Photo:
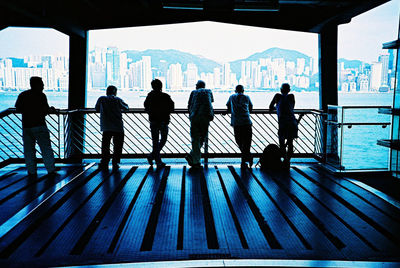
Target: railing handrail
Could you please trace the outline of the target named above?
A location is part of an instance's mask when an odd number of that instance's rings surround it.
[[[96,108],[81,108],[83,109],[67,110],[60,111],[60,113],[74,113],[78,112],[91,113],[99,113],[94,109]],[[323,112],[322,110],[314,109],[295,109],[294,112],[296,114],[308,114],[313,113],[322,114]],[[253,109],[251,113],[252,114],[276,114],[276,110],[272,111],[268,109]],[[125,111],[122,111],[122,113],[147,113],[144,108],[131,108]],[[188,109],[184,108],[177,108],[171,113],[178,113],[176,114],[184,113],[188,113]],[[225,114],[227,113],[227,109],[214,109],[214,113],[217,114]]]
[[[386,108],[392,108],[392,106],[374,106],[376,105],[369,106],[365,105],[359,106],[348,106],[332,105],[328,105],[328,110],[331,107],[335,108],[352,109],[369,109]]]

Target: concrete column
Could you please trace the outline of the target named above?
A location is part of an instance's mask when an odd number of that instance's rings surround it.
[[[319,66],[320,94],[320,109],[326,112],[328,104],[333,105],[338,105],[338,91],[337,84],[338,86],[337,67],[337,41],[338,29],[337,25],[324,27],[319,35]]]
[[[338,105],[338,95],[337,58],[337,45],[338,25],[330,25],[332,26],[327,26],[322,29],[319,35],[319,71],[320,89],[319,93],[320,101],[320,108],[324,113],[328,113],[328,105]],[[341,169],[338,153],[338,137],[337,126],[334,124],[327,124],[323,121],[322,126],[322,141],[324,160],[335,166],[339,169]],[[337,121],[337,114],[334,112],[329,115],[329,120]],[[326,116],[325,120],[328,119]]]
[[[86,104],[86,86],[87,54],[87,31],[83,37],[76,35],[70,35],[69,75],[69,82],[68,105],[68,110],[75,110],[85,108]],[[84,146],[84,114],[78,112],[76,113],[72,113],[67,116],[65,132],[65,156],[68,160],[76,162],[82,161],[82,154]]]

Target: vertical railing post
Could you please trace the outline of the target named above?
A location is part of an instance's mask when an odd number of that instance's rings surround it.
[[[208,165],[208,133],[205,139],[204,150],[205,157],[204,155],[204,164],[207,165]]]

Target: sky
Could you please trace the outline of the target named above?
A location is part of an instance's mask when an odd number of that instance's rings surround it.
[[[89,31],[89,49],[99,46],[101,47],[116,46],[123,50],[130,49],[135,50],[158,49],[175,49],[206,57],[221,63],[245,58],[256,52],[260,52],[272,47],[277,47],[296,50],[315,58],[318,56],[318,34],[278,30],[255,27],[209,22],[199,22],[197,23],[174,24],[168,25],[124,28],[108,30]],[[367,62],[376,61],[378,56],[381,52],[382,43],[396,39],[398,28],[400,5],[400,0],[393,0],[386,4],[353,18],[350,23],[339,26],[338,49],[338,58],[357,59]],[[0,57],[22,57],[28,55],[68,55],[68,36],[51,29],[23,28],[10,27],[0,31]]]

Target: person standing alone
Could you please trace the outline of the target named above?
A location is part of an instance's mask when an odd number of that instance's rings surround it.
[[[168,126],[170,119],[170,115],[174,109],[174,103],[171,98],[168,94],[162,92],[162,83],[159,79],[155,79],[151,82],[152,90],[147,96],[144,103],[145,110],[149,116],[150,126],[152,141],[152,152],[148,155],[147,159],[150,165],[152,165],[154,159],[158,167],[162,167],[165,166],[165,163],[161,161],[160,152],[166,143],[168,135]]]
[[[128,105],[120,98],[116,97],[117,92],[117,88],[113,85],[107,86],[106,95],[99,97],[95,106],[96,111],[100,113],[100,123],[101,131],[103,131],[102,142],[102,157],[98,168],[107,169],[110,159],[110,145],[111,139],[113,139],[114,151],[112,161],[112,165],[113,169],[118,169],[120,161],[124,139],[124,130],[122,116],[122,111],[129,109]]]
[[[205,89],[205,81],[199,80],[196,85],[196,90],[193,90],[189,98],[188,105],[190,124],[190,132],[192,145],[192,149],[189,154],[187,154],[185,158],[190,166],[197,168],[201,167],[200,162],[201,152],[201,148],[207,137],[209,124],[214,118],[214,113],[212,105],[213,99],[212,93],[210,89]]]
[[[47,127],[45,117],[50,111],[55,110],[54,107],[49,107],[46,96],[43,92],[44,85],[41,77],[34,76],[30,78],[30,83],[31,89],[20,93],[17,99],[15,106],[17,111],[22,113],[23,142],[24,154],[28,175],[32,176],[36,176],[37,172],[36,150],[35,147],[36,141],[38,144],[42,154],[44,164],[49,174],[55,174],[55,165],[54,154],[51,145],[49,131]]]
[[[250,118],[250,113],[253,109],[253,105],[249,97],[249,96],[242,94],[244,93],[244,89],[242,85],[237,85],[236,87],[235,94],[231,95],[227,103],[227,112],[231,114],[231,125],[233,126],[235,139],[242,154],[241,161],[242,167],[246,166],[246,162],[248,162],[251,168],[253,164],[253,159],[250,152],[252,137],[252,122]]]

